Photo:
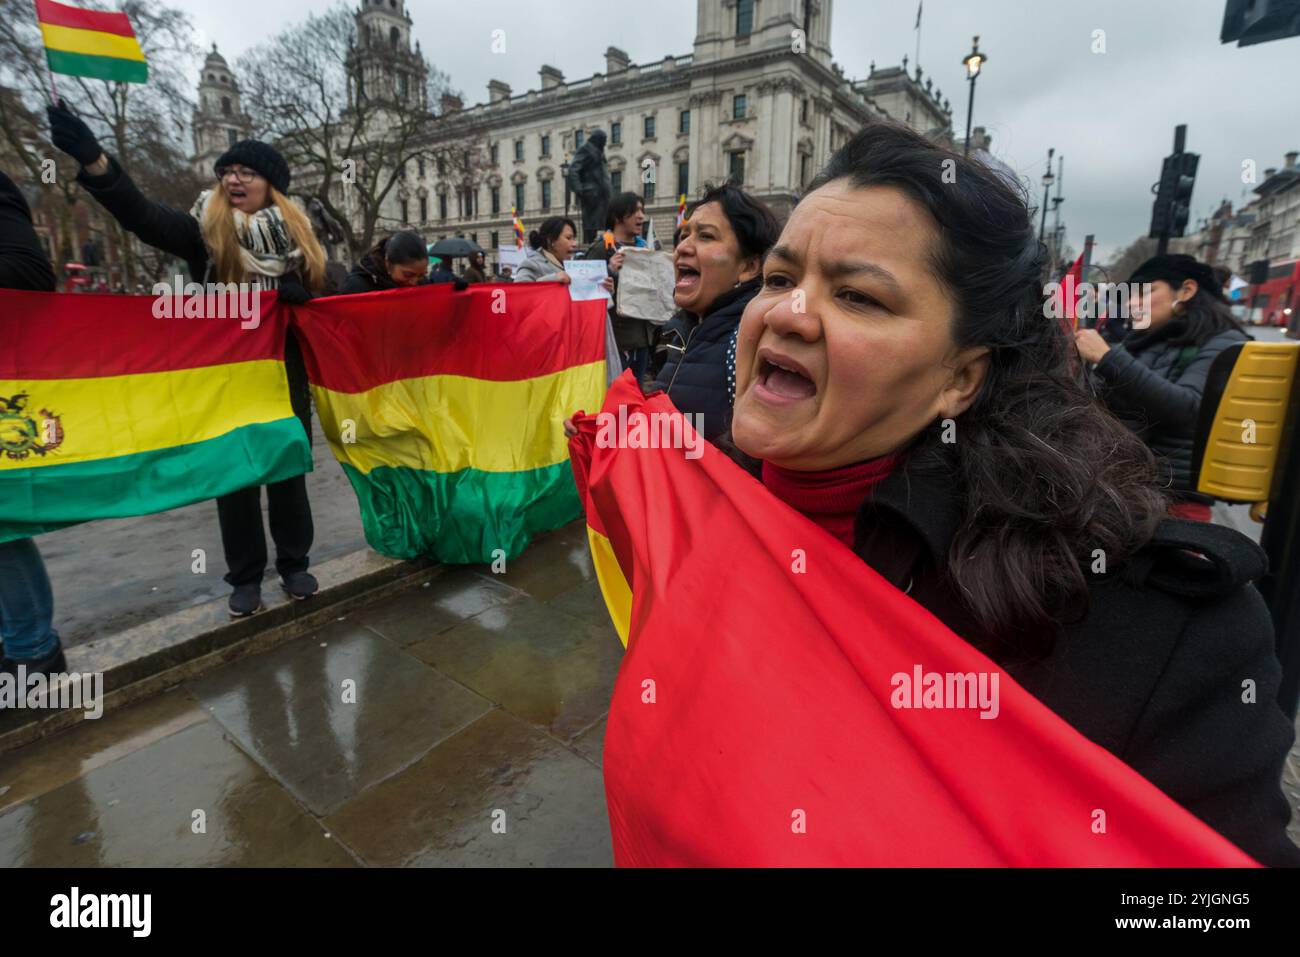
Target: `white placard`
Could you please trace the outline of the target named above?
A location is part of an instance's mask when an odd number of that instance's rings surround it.
[[[675,283],[675,269],[672,256],[668,253],[634,247],[623,247],[624,261],[619,273],[616,311],[620,316],[645,320],[655,324],[665,324],[678,310],[673,298]]]
[[[592,260],[569,260],[564,263],[565,272],[573,279],[569,288],[572,301],[581,301],[603,299],[609,302],[612,298],[608,291],[600,284],[608,275],[607,264],[602,258]]]

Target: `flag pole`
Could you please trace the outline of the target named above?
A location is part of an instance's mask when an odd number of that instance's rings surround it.
[[[920,63],[919,56],[921,33],[921,28],[923,5],[923,0],[918,3],[918,9],[917,20],[915,29],[916,35],[916,64],[919,69]]]

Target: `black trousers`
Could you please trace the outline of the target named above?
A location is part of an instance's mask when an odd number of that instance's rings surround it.
[[[231,586],[262,582],[268,558],[261,506],[261,486],[250,486],[217,498],[219,522],[228,571],[224,579]],[[276,550],[276,570],[282,577],[307,570],[314,529],[304,474],[266,485],[270,530]],[[286,369],[292,407],[303,425],[310,443],[312,438],[309,390],[304,363],[296,340],[290,331],[286,344]]]

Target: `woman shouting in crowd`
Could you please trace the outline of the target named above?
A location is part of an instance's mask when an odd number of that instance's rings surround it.
[[[283,301],[301,304],[324,282],[325,256],[306,215],[286,196],[291,174],[285,159],[272,146],[252,140],[235,143],[215,164],[216,183],[201,193],[188,214],[146,199],[115,159],[104,153],[90,128],[61,102],[47,109],[54,144],[82,165],[77,180],[125,229],[147,244],[185,260],[195,282],[251,283],[277,291]],[[261,609],[261,584],[267,560],[259,486],[253,486],[223,496],[216,500],[228,572],[224,580],[234,588],[228,605],[233,616],[247,616]],[[319,588],[308,570],[313,525],[304,475],[267,485],[269,520],[276,551],[276,568],[286,592],[294,599],[309,599]],[[291,330],[284,349],[291,404],[311,439],[310,398],[302,352]]]

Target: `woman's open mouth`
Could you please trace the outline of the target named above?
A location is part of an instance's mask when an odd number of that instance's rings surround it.
[[[688,290],[696,288],[698,285],[700,277],[699,271],[692,267],[684,265],[679,265],[676,270],[677,274],[675,289],[680,290]]]
[[[814,397],[818,389],[809,374],[802,366],[786,357],[765,351],[759,353],[755,389],[763,400],[781,402],[797,401]]]
[[[243,189],[237,188],[228,188],[228,196],[229,200],[233,205],[237,205],[246,199],[246,193]]]

